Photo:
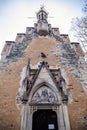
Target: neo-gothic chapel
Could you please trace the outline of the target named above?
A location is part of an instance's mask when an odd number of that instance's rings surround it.
[[[69,38],[68,34],[60,34],[59,28],[55,28],[50,24],[48,22],[48,12],[42,6],[36,14],[37,20],[33,27],[26,27],[26,33],[18,33],[16,37],[15,41],[6,41],[6,42],[1,54],[0,69],[0,109],[1,107],[0,114],[0,130],[87,130],[87,64],[84,59],[84,53],[79,43],[77,42],[71,42]]]

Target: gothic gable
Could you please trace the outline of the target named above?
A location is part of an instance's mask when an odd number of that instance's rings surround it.
[[[51,85],[56,93],[58,91],[57,82],[53,76],[49,68],[47,63],[46,62],[42,62],[37,74],[33,83],[32,90],[33,92],[33,90],[38,88],[35,88],[39,85],[37,84],[40,84],[44,82],[48,84],[50,84],[50,87]]]
[[[61,73],[60,69],[50,69],[49,65],[48,64],[48,63],[43,61],[38,67],[37,69],[31,69],[30,67],[30,63],[28,63],[28,67],[24,67],[22,74],[23,72],[23,77],[21,78],[20,87],[18,93],[17,101],[20,103],[20,102],[24,103],[28,102],[29,103],[51,103],[55,102],[54,103],[58,102],[59,104],[60,100],[61,97],[61,100],[67,101],[68,99],[68,92],[66,86],[66,82],[63,78],[61,74]],[[47,98],[45,100],[45,96],[42,101],[42,98],[44,92],[46,96],[47,94]]]

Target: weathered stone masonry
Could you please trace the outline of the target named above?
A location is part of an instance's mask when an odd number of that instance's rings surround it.
[[[27,27],[25,33],[18,33],[16,37],[15,41],[6,41],[5,45],[2,51],[0,65],[0,130],[29,130],[35,129],[31,126],[33,125],[32,118],[34,117],[34,113],[40,111],[38,110],[45,109],[43,110],[49,109],[56,113],[57,117],[58,129],[61,130],[87,130],[87,64],[84,59],[84,54],[81,48],[79,43],[70,41],[68,34],[60,34],[59,28],[52,28],[50,24],[49,24],[47,20],[48,14],[42,7],[37,14],[37,23],[35,23],[34,27]],[[23,86],[27,85],[27,89]],[[39,100],[37,95],[41,98]],[[53,104],[54,100],[56,102]],[[43,11],[43,16],[42,14]]]

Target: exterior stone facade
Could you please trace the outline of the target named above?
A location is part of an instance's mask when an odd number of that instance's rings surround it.
[[[50,24],[48,24],[47,19],[48,14],[46,12],[43,7],[38,11],[37,22],[33,27],[27,27],[26,32],[22,34],[18,33],[15,41],[7,41],[2,51],[0,65],[0,110],[0,129],[3,130],[30,130],[34,129],[32,125],[33,121],[34,113],[39,110],[43,109],[44,111],[49,109],[55,112],[57,116],[58,130],[87,130],[87,64],[84,59],[84,54],[81,48],[79,43],[71,42],[67,34],[60,34],[59,29],[57,28],[52,28]],[[47,28],[44,29],[42,25],[46,25]],[[39,12],[41,18],[39,22]],[[40,13],[44,11],[43,15]],[[40,21],[42,24],[41,26]],[[36,96],[39,95],[39,99],[38,96]],[[26,87],[27,84],[27,89]]]

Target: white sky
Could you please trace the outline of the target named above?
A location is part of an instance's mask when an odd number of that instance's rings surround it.
[[[25,33],[26,27],[31,26],[29,27],[33,26],[34,22],[36,22],[36,18],[35,20],[31,19],[28,19],[28,17],[34,17],[36,16],[35,12],[37,12],[40,8],[43,3],[45,5],[45,9],[49,12],[49,16],[54,17],[50,19],[47,20],[52,24],[52,27],[58,27],[60,29],[60,33],[64,33],[67,34],[67,32],[70,36],[71,40],[74,40],[72,36],[72,35],[69,34],[70,25],[72,18],[83,15],[82,14],[82,9],[84,1],[82,0],[36,0],[38,1],[32,0],[0,0],[0,54],[5,42],[10,40],[14,41],[17,33]]]

